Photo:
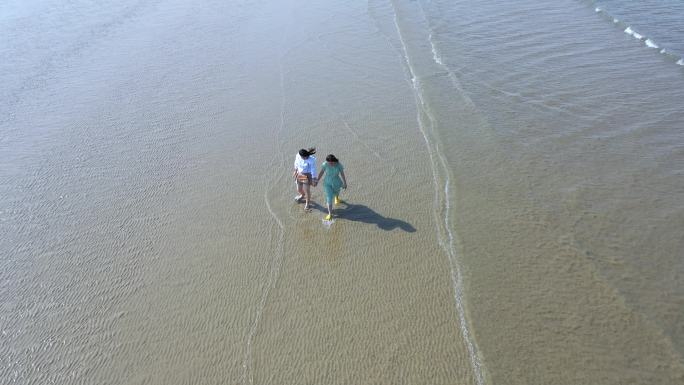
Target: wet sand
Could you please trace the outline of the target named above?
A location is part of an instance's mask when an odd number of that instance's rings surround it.
[[[581,142],[582,122],[598,119],[580,100],[600,101],[602,88],[574,93],[557,85],[550,88],[565,96],[532,95],[539,85],[523,68],[509,78],[477,61],[495,53],[475,50],[445,30],[444,24],[483,38],[487,35],[459,18],[461,4],[377,1],[327,4],[159,1],[150,3],[123,3],[107,12],[57,6],[44,16],[52,30],[34,38],[52,48],[37,59],[8,64],[24,71],[3,98],[1,195],[0,322],[3,342],[0,357],[0,376],[16,383],[293,383],[565,384],[676,383],[684,379],[681,340],[676,231],[682,210],[675,205],[681,183],[668,180],[660,199],[612,201],[618,184],[606,184],[605,174],[629,180],[616,164],[633,161],[629,138],[592,157],[594,142]],[[332,152],[344,163],[349,183],[332,225],[326,227],[322,189],[313,188],[314,206],[309,213],[293,200],[292,163],[298,148],[317,146],[319,161]],[[623,202],[632,202],[644,218],[660,209],[674,214],[651,220],[662,252],[651,275],[643,275],[622,234],[632,234],[645,222],[615,229]],[[650,301],[662,288],[647,284],[668,270],[674,273],[659,281],[669,294],[663,301]],[[636,156],[658,154],[653,137],[644,136]],[[666,70],[658,82],[674,84],[663,92],[677,93],[677,70]],[[608,98],[615,120],[626,120],[625,107]],[[573,175],[563,161],[601,171]],[[557,124],[569,126],[567,136],[539,129]],[[677,169],[669,164],[656,169],[650,182]],[[72,21],[85,12],[93,17],[87,28]],[[570,68],[582,85],[584,62]],[[645,121],[667,114],[666,106],[645,115]],[[58,43],[45,37],[58,32],[71,37]],[[591,24],[599,33],[610,34],[610,28]],[[628,279],[615,278],[611,263]],[[581,15],[585,12],[578,4],[567,9]],[[502,28],[514,25],[503,14]],[[544,67],[553,74],[567,68]],[[602,211],[604,202],[619,202]],[[650,238],[638,244],[648,250]],[[514,93],[519,86],[532,94]]]

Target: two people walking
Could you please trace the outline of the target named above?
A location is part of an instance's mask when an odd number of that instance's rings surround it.
[[[342,189],[347,189],[347,184],[343,166],[334,154],[329,154],[321,166],[320,173],[317,173],[316,166],[315,148],[300,149],[295,158],[293,176],[296,182],[298,195],[294,199],[299,202],[304,198],[306,211],[310,208],[311,195],[310,190],[311,186],[316,187],[321,180],[322,182],[325,195],[328,214],[325,218],[327,220],[332,220],[333,205],[340,204],[339,194]]]

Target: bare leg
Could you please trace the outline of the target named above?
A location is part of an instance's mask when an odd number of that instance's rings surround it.
[[[325,202],[327,203],[328,217],[327,215],[326,220],[331,220],[332,218],[332,209],[333,203],[329,201]]]
[[[298,182],[296,183],[297,187],[297,191],[299,195],[298,196],[297,200],[301,200],[304,197],[305,193],[303,188],[303,184]]]
[[[305,205],[304,209],[306,210],[309,209],[310,195],[311,195],[310,190],[310,185],[308,184],[304,184],[303,189],[304,187],[305,197]]]

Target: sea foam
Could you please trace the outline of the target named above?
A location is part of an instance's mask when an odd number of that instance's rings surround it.
[[[645,45],[651,48],[655,48],[656,49],[660,47],[650,39],[646,39],[644,43],[645,43]]]
[[[628,26],[624,31],[626,34],[630,35],[639,40],[643,39],[643,35],[640,34],[632,29],[632,28]]]
[[[453,293],[462,336],[465,341],[477,385],[484,385],[483,367],[480,362],[476,342],[471,338],[464,308],[463,280],[458,258],[454,238],[449,221],[450,216],[449,191],[450,182],[443,155],[439,152],[439,148],[429,138],[427,128],[419,115],[424,112],[428,117],[431,123],[430,127],[434,129],[434,119],[426,105],[420,80],[416,75],[402,31],[399,25],[396,5],[392,4],[394,15],[394,22],[408,72],[407,76],[411,78],[416,104],[419,109],[417,119],[418,127],[424,138],[430,160],[435,191],[433,210],[438,241],[443,248],[450,264]],[[439,64],[441,60],[434,44],[431,40],[433,59]],[[443,194],[440,199],[440,183],[438,175],[445,175]],[[444,215],[442,216],[438,207],[440,200],[443,200]],[[433,37],[430,33],[428,38]],[[446,239],[442,237],[446,234]]]
[[[437,50],[432,38],[432,33],[430,33],[429,36],[429,41],[431,46],[431,50],[433,55],[433,60],[438,64],[443,67],[445,66]]]

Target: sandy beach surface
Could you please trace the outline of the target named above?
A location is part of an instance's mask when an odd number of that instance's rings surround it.
[[[0,100],[0,372],[3,383],[42,384],[673,384],[684,382],[684,205],[684,138],[681,128],[684,73],[673,54],[660,54],[624,31],[585,1],[559,0],[543,7],[536,2],[388,1],[351,2],[130,0],[106,5],[56,1],[6,4],[0,30],[4,34]],[[316,146],[319,163],[331,152],[344,164],[349,185],[330,225],[322,220],[326,212],[322,188],[314,188],[312,211],[293,201],[292,163],[298,149]]]

